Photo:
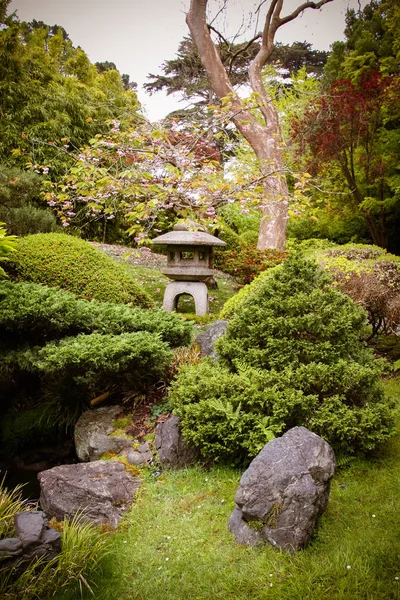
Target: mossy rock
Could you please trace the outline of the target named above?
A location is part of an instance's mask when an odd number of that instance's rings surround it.
[[[93,299],[118,303],[131,303],[138,306],[147,307],[151,306],[151,300],[147,293],[142,289],[122,264],[117,263],[87,242],[83,240],[64,234],[49,233],[31,235],[17,241],[16,251],[7,264],[7,270],[11,278],[17,281],[26,281],[43,284],[71,291],[79,297],[89,300]]]

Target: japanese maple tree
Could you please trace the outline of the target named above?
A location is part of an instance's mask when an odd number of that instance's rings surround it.
[[[396,123],[400,114],[400,76],[385,76],[375,70],[366,72],[360,79],[358,84],[345,79],[337,81],[305,110],[303,118],[295,118],[292,122],[292,137],[297,147],[298,154],[307,156],[306,167],[312,175],[319,174],[330,164],[336,164],[341,174],[343,187],[348,189],[347,201],[352,203],[353,210],[363,217],[375,244],[387,248],[388,242],[388,219],[399,199],[397,191],[400,183],[400,176],[398,172],[398,155],[399,133]]]

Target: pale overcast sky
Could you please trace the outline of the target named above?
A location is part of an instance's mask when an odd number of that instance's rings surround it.
[[[179,43],[188,32],[184,17],[190,0],[11,0],[10,11],[16,10],[20,20],[30,21],[35,19],[50,25],[58,24],[65,28],[75,46],[81,46],[92,62],[110,61],[115,63],[121,73],[129,73],[131,80],[139,83],[139,98],[151,120],[159,119],[178,107],[175,99],[160,92],[149,98],[140,87],[149,73],[159,73],[161,64],[175,55]],[[289,44],[295,41],[309,41],[315,49],[327,50],[334,41],[343,39],[346,8],[358,8],[359,0],[334,0],[319,11],[309,9],[300,17],[280,29],[277,36],[278,41]],[[259,3],[254,0],[228,0],[228,30],[234,32],[241,21]],[[285,0],[282,15],[289,13],[299,4],[300,0]],[[360,0],[363,7],[367,0]],[[265,17],[266,9],[260,14]]]

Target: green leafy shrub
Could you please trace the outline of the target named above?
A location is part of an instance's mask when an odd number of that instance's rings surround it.
[[[197,445],[205,457],[245,459],[255,455],[271,437],[296,425],[304,425],[327,440],[337,452],[348,453],[370,450],[391,435],[393,425],[391,408],[382,391],[380,377],[385,367],[360,340],[360,334],[365,324],[365,313],[348,298],[330,286],[330,278],[313,262],[308,261],[294,254],[255,286],[240,305],[225,334],[215,345],[220,358],[218,365],[195,365],[183,369],[173,386],[170,397],[175,412],[180,416],[183,433],[187,440]]]
[[[19,414],[13,407],[6,413],[5,426],[8,418],[13,418],[17,424],[22,420],[32,431],[23,438],[23,444],[36,440],[37,431],[47,431],[48,423],[62,427],[72,425],[83,411],[88,408],[90,400],[106,390],[129,389],[140,390],[145,389],[161,376],[168,366],[172,358],[172,352],[166,343],[162,342],[156,333],[138,332],[115,335],[95,333],[87,335],[81,334],[55,342],[49,342],[45,346],[21,349],[3,353],[3,358],[0,374],[0,382],[5,386],[7,380],[11,375],[16,386],[15,394],[21,393],[21,388],[25,388],[25,395],[30,397],[31,404],[36,393],[36,405],[42,411],[42,424],[33,421],[29,415]]]
[[[261,283],[273,273],[274,269],[279,267],[274,267],[265,271],[264,271],[249,284],[243,287],[233,296],[226,301],[220,313],[220,319],[230,319],[234,316],[241,305],[245,302],[246,298],[250,296],[257,288]]]
[[[371,238],[366,225],[365,220],[362,216],[354,214],[337,214],[333,213],[324,206],[322,208],[314,209],[310,212],[298,216],[292,215],[288,222],[287,234],[289,239],[303,240],[316,239],[316,238],[329,240],[334,243],[343,244],[354,242],[368,243]]]
[[[40,195],[42,180],[40,176],[35,173],[21,170],[17,168],[10,168],[0,165],[0,221],[4,221],[10,234],[21,236],[35,233],[56,231],[58,228],[56,224],[56,219],[54,215],[43,202]]]
[[[14,281],[30,281],[64,289],[74,293],[78,296],[89,300],[94,299],[119,303],[130,303],[144,307],[150,306],[151,302],[148,296],[127,271],[122,264],[117,263],[85,241],[65,234],[49,233],[28,236],[18,240],[16,247],[17,251],[8,264],[7,269]]]
[[[232,231],[236,232],[240,236],[247,232],[254,232],[258,237],[258,232],[260,227],[261,215],[259,210],[250,208],[243,210],[241,206],[235,203],[230,204],[226,204],[219,208],[218,211],[219,220],[230,227]]]
[[[260,250],[253,246],[245,246],[241,244],[237,249],[223,251],[217,254],[215,260],[215,267],[235,277],[241,284],[247,284],[254,280],[261,272],[279,264],[287,257],[287,252],[276,250]]]
[[[72,293],[32,283],[14,283],[6,281],[0,283],[0,349],[2,356],[0,363],[0,390],[1,438],[10,453],[41,440],[48,440],[73,423],[91,399],[100,393],[108,391],[119,397],[127,391],[144,392],[166,373],[172,357],[170,348],[187,345],[191,340],[192,323],[181,320],[177,314],[163,311],[78,299]]]
[[[1,338],[13,346],[28,342],[36,344],[77,334],[97,332],[111,334],[117,334],[139,331],[146,331],[159,334],[162,340],[166,342],[172,347],[185,346],[191,341],[192,324],[183,320],[176,314],[157,309],[145,309],[107,302],[89,301],[77,298],[70,292],[32,283],[14,283],[5,281],[0,283],[0,330]]]
[[[248,246],[252,246],[256,247],[257,246],[258,238],[258,231],[248,230],[250,231],[244,231],[239,237],[240,241],[240,244],[246,247]]]
[[[11,253],[15,251],[15,244],[16,240],[15,236],[7,235],[7,230],[3,227],[4,223],[0,222],[0,262],[8,261]],[[4,269],[0,265],[0,279],[6,276]]]
[[[238,247],[240,242],[240,238],[238,234],[230,227],[224,223],[220,223],[218,230],[218,238],[225,242],[227,246],[226,247],[227,250],[232,250]],[[215,256],[217,257],[226,250],[222,250],[216,249],[215,252]]]

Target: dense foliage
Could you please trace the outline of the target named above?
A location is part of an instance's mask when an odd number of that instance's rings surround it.
[[[79,299],[72,293],[33,283],[13,283],[4,280],[0,286],[0,326],[1,338],[11,345],[19,344],[25,340],[41,344],[51,340],[55,340],[81,333],[106,333],[116,335],[141,331],[157,334],[172,347],[184,346],[190,342],[191,326],[187,321],[182,320],[174,313],[169,313],[159,309],[143,309],[109,302],[89,301]]]
[[[262,272],[281,263],[287,255],[284,251],[270,249],[268,250],[259,250],[256,246],[240,244],[237,249],[228,251],[222,251],[216,254],[214,263],[216,268],[235,277],[241,284],[248,284]]]
[[[17,451],[21,446],[56,437],[60,430],[73,423],[92,398],[107,391],[119,398],[124,395],[141,392],[156,382],[165,372],[172,358],[171,348],[188,344],[191,336],[191,324],[183,321],[176,315],[159,310],[146,310],[108,303],[78,299],[69,292],[31,283],[14,283],[6,281],[0,284],[0,330],[2,361],[0,366],[1,428],[0,435],[9,452]]]
[[[398,254],[399,246],[397,233],[400,213],[399,196],[399,177],[397,160],[400,141],[399,116],[399,50],[397,30],[400,13],[397,0],[372,0],[361,9],[348,11],[346,17],[345,42],[335,42],[325,68],[322,86],[298,111],[293,110],[295,103],[286,104],[283,115],[289,115],[291,144],[289,148],[294,160],[312,175],[307,195],[308,202],[292,220],[289,230],[292,236],[302,239],[313,237],[328,238],[338,243],[357,242],[377,244]]]
[[[304,153],[306,149],[310,152],[307,168],[314,176],[326,167],[338,166],[338,176],[343,180],[344,189],[348,188],[353,210],[364,220],[374,244],[388,248],[390,226],[399,210],[397,192],[399,182],[396,155],[400,140],[397,123],[400,106],[399,100],[400,78],[392,75],[384,76],[377,71],[371,71],[362,75],[357,84],[345,79],[337,80],[327,92],[309,106],[301,120],[293,120],[293,137],[298,144],[299,152]]]
[[[2,117],[0,124],[0,162],[25,168],[27,162],[33,163],[36,170],[41,173],[50,171],[54,178],[71,163],[71,154],[94,135],[103,129],[107,120],[117,117],[128,119],[135,116],[139,108],[136,93],[131,90],[125,90],[121,75],[114,68],[101,72],[92,64],[83,50],[74,46],[63,28],[57,26],[51,27],[36,21],[29,23],[19,21],[14,14],[7,16],[1,14],[0,45],[0,113]],[[9,1],[2,0],[0,12],[4,14]]]
[[[396,334],[400,325],[400,262],[398,257],[388,253],[380,247],[374,246],[355,244],[335,247],[317,252],[317,259],[331,275],[338,288],[368,312],[368,321],[372,328],[371,338],[378,333]]]
[[[365,324],[365,313],[349,299],[331,286],[329,277],[314,264],[294,254],[262,280],[239,307],[225,334],[215,345],[221,358],[217,365],[207,362],[183,369],[172,389],[171,399],[175,412],[181,417],[184,436],[199,447],[203,455],[216,459],[253,457],[268,440],[295,425],[304,425],[330,442],[337,452],[369,451],[392,433],[391,410],[383,394],[379,379],[384,367],[360,341],[360,333]]]
[[[130,303],[143,307],[150,306],[151,300],[125,268],[85,241],[65,234],[51,233],[47,234],[37,234],[20,239],[16,245],[17,251],[7,265],[10,276],[14,281],[29,281],[68,290],[85,299],[94,299],[119,303]]]
[[[41,185],[41,179],[39,175],[35,173],[15,168],[8,168],[0,165],[0,220],[5,222],[9,233],[20,236],[30,234],[55,231],[57,228],[55,216],[48,207],[40,195]]]
[[[149,83],[144,84],[145,90],[152,94],[165,89],[168,95],[177,92],[182,94],[184,98],[197,107],[210,104],[211,87],[199,54],[193,40],[189,37],[185,37],[180,44],[175,58],[164,62],[161,67],[162,75],[148,74]],[[320,75],[328,56],[327,52],[312,49],[312,44],[297,41],[290,46],[277,43],[272,56],[269,62],[281,70],[285,77],[289,77],[301,68],[306,66],[308,72]],[[229,72],[233,85],[242,85],[247,83],[248,79],[247,67],[259,50],[260,44],[258,40],[236,44],[225,39],[220,39],[217,47],[223,63]],[[187,111],[189,116],[191,111]]]
[[[11,236],[7,234],[7,231],[5,227],[3,227],[4,223],[0,222],[0,262],[8,261],[11,253],[15,251],[15,243],[16,239],[15,236]],[[0,278],[6,277],[6,273],[0,265]]]

